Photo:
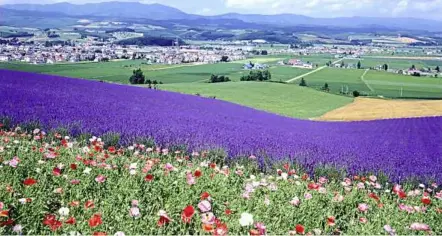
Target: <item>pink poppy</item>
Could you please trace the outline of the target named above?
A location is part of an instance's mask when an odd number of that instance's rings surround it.
[[[412,224],[411,224],[410,228],[411,230],[420,231],[430,231],[430,227],[426,224],[420,223],[414,223]]]
[[[74,184],[79,184],[80,182],[80,180],[76,179],[74,179],[70,181],[70,183],[76,185]]]
[[[358,205],[358,209],[360,212],[364,212],[368,211],[369,207],[367,204],[363,203],[362,203]]]
[[[188,185],[194,185],[196,183],[195,178],[192,174],[193,173],[187,173],[186,176],[186,180]]]
[[[98,175],[95,179],[96,182],[101,183],[105,182],[106,181],[106,177],[102,175]]]
[[[204,213],[205,212],[207,212],[211,210],[211,205],[209,201],[205,200],[202,200],[204,201],[201,201],[198,205],[199,210]]]
[[[306,200],[312,199],[312,194],[308,193],[306,193],[305,192],[304,197]]]
[[[376,182],[377,181],[377,177],[373,175],[371,175],[370,177],[369,175],[369,180],[372,182]]]
[[[214,224],[216,219],[213,213],[211,212],[205,212],[207,213],[202,213],[201,216],[201,222],[206,225],[210,225]]]
[[[359,222],[364,224],[368,222],[367,218],[363,217],[361,217],[360,219],[359,217]]]
[[[298,206],[300,203],[300,199],[298,197],[294,197],[290,202],[290,204],[294,206]]]
[[[141,213],[140,215],[140,211],[138,207],[131,207],[129,211],[129,215],[132,217],[136,218],[140,217]]]
[[[320,184],[326,184],[328,181],[328,179],[324,177],[320,177],[318,181]]]

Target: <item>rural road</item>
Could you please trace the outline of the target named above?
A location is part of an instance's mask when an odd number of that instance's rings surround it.
[[[374,92],[374,89],[365,81],[364,77],[367,73],[369,70],[370,69],[366,69],[363,74],[362,74],[360,78],[361,78],[361,79],[364,83],[370,90],[372,92]]]
[[[318,68],[309,72],[296,77],[289,80],[285,81],[287,83],[291,83],[297,80],[309,75],[317,72],[322,70],[328,66],[322,66]],[[342,61],[345,58],[342,58],[336,61],[332,62],[332,66],[333,65]]]

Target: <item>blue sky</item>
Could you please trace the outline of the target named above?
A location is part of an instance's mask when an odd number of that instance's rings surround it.
[[[230,12],[270,14],[291,13],[317,17],[359,16],[407,17],[424,18],[442,20],[442,0],[140,0],[140,2],[147,3],[159,3],[175,7],[188,13],[208,15],[221,14]],[[78,4],[90,2],[100,2],[109,0],[39,0],[38,3],[52,3],[65,1]],[[32,0],[0,0],[0,4],[17,3],[35,3],[38,1]],[[137,1],[135,0],[118,0],[121,1]]]

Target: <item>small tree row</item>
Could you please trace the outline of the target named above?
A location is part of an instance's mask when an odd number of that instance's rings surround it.
[[[240,78],[241,81],[264,81],[271,80],[271,74],[268,70],[262,71],[259,70],[249,71],[249,75],[245,75]]]

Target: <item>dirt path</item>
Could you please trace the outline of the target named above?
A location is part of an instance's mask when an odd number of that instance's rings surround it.
[[[321,67],[320,67],[316,69],[301,75],[294,78],[290,79],[284,82],[288,83],[291,83],[297,80],[309,75],[317,72],[322,70],[328,66],[323,66]],[[342,61],[345,58],[342,58],[336,61],[332,62],[332,66],[333,65]]]
[[[365,120],[388,119],[394,118],[417,117],[442,116],[442,100],[390,100],[370,98],[356,98],[354,102],[343,107],[331,111],[314,120],[333,121],[352,121]]]

